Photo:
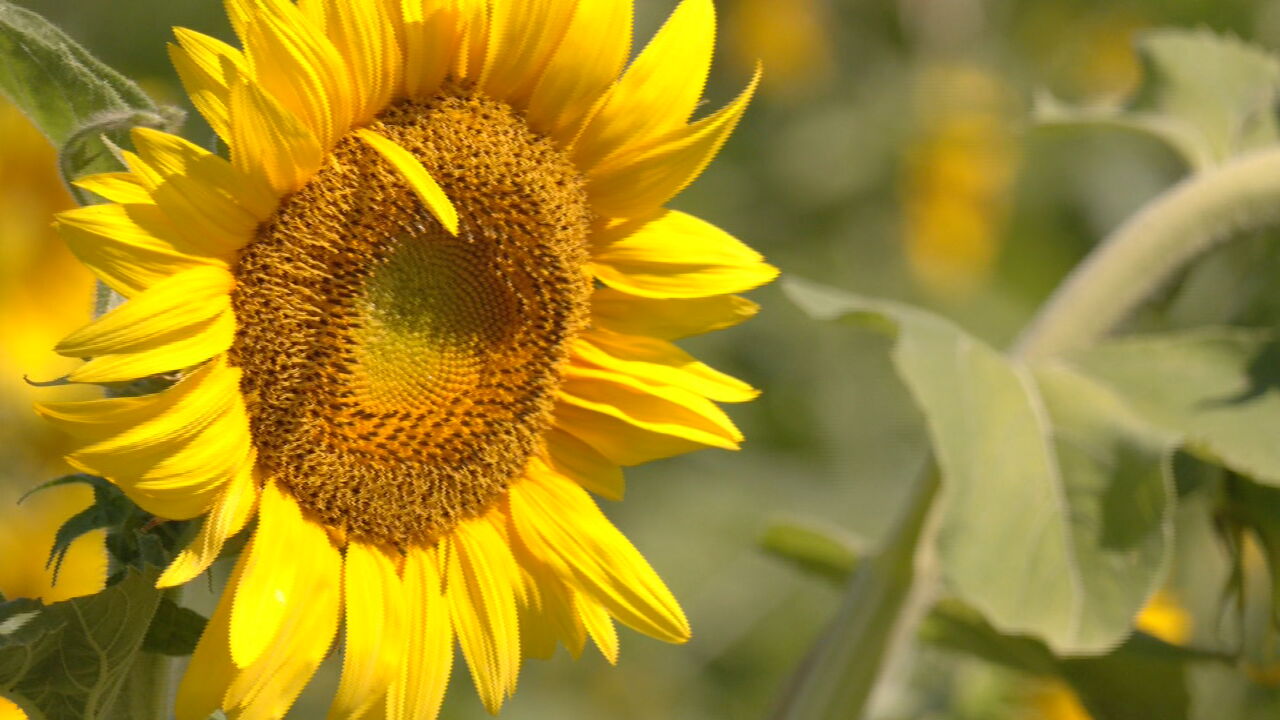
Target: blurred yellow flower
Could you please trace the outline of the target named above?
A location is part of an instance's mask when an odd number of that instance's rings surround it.
[[[918,85],[917,112],[918,133],[908,149],[900,191],[904,207],[906,255],[913,275],[924,288],[944,296],[964,296],[977,288],[988,278],[998,254],[1000,237],[1008,211],[1010,191],[1019,153],[1008,108],[1010,100],[1001,79],[976,66],[940,65],[923,71]]]
[[[762,83],[763,91],[774,95],[800,92],[819,84],[828,76],[832,65],[832,23],[824,0],[791,0],[785,3],[774,0],[737,0],[729,5],[729,30],[735,53],[744,67],[752,67],[759,60],[769,69]]]
[[[56,173],[56,152],[18,110],[0,98],[0,186],[0,313],[6,318],[4,340],[0,347],[0,478],[0,578],[0,594],[7,598],[30,597],[50,603],[99,591],[105,580],[106,562],[101,533],[93,533],[74,543],[64,562],[56,584],[45,564],[56,530],[67,518],[88,506],[93,494],[87,487],[60,488],[35,495],[21,505],[16,504],[22,491],[66,469],[60,460],[67,444],[37,419],[30,409],[32,400],[24,375],[44,380],[64,373],[69,363],[51,351],[63,327],[87,320],[93,287],[90,275],[74,260],[50,225],[53,213],[74,205]],[[27,716],[11,702],[0,697],[0,720],[19,720]]]
[[[72,256],[51,226],[52,215],[75,204],[57,176],[55,151],[30,122],[11,104],[0,100],[0,180],[0,311],[6,319],[4,343],[0,345],[0,482],[0,558],[0,592],[7,597],[32,597],[51,602],[98,590],[103,582],[105,558],[98,533],[75,544],[56,587],[44,566],[54,533],[63,521],[89,504],[92,493],[87,487],[61,488],[40,493],[19,507],[16,501],[23,491],[68,469],[60,459],[68,444],[35,416],[31,409],[32,390],[22,378],[48,379],[63,374],[72,363],[51,351],[64,327],[88,320],[92,294],[92,277]],[[64,397],[86,396],[73,389],[59,389]]]
[[[1192,628],[1192,617],[1169,590],[1160,590],[1150,600],[1140,613],[1136,621],[1136,628],[1168,643],[1178,645],[1186,643],[1190,637]]]

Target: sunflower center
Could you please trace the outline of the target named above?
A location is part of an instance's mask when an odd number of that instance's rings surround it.
[[[239,327],[231,359],[244,370],[242,386],[261,466],[321,521],[358,539],[400,544],[431,541],[463,519],[480,514],[520,475],[552,422],[554,398],[569,339],[584,325],[591,283],[583,269],[590,214],[580,173],[552,142],[532,132],[512,109],[460,85],[451,85],[428,102],[396,102],[371,127],[413,153],[438,182],[461,215],[459,235],[450,235],[432,216],[399,174],[368,145],[352,135],[340,141],[314,179],[284,201],[238,258],[233,303]]]

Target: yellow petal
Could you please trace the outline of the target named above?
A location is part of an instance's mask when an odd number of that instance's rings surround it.
[[[612,619],[605,608],[582,593],[574,593],[574,607],[595,644],[607,661],[616,666],[619,653],[619,641],[617,631]]]
[[[706,445],[677,436],[652,432],[637,426],[612,414],[567,403],[562,401],[556,408],[556,425],[561,429],[586,443],[613,462],[625,466],[632,466],[704,449]]]
[[[354,89],[350,72],[344,58],[319,28],[307,20],[290,0],[228,0],[228,5],[246,5],[252,9],[241,11],[247,18],[241,33],[255,84],[310,130],[322,148],[327,148],[351,127],[354,117]]]
[[[565,581],[603,606],[618,620],[640,632],[668,642],[682,642],[688,639],[690,630],[682,610],[665,585],[640,554],[600,511],[584,490],[558,475],[531,472],[525,480],[511,485],[509,502],[512,522],[519,536],[534,555],[551,566]]]
[[[134,351],[147,348],[157,339],[216,317],[229,307],[228,296],[235,280],[225,268],[214,266],[200,266],[167,277],[92,323],[74,332],[55,346],[56,352],[68,357],[89,357],[100,354]]]
[[[691,116],[701,96],[709,71],[715,38],[715,10],[712,0],[682,0],[663,26],[618,81],[601,100],[574,144],[573,152],[576,166],[589,169],[605,158],[619,151],[645,144],[684,126]]]
[[[547,464],[549,468],[573,480],[590,491],[612,500],[621,500],[625,491],[624,475],[619,466],[577,438],[561,430],[553,429],[547,433]]]
[[[578,3],[571,0],[513,0],[492,5],[486,63],[479,84],[490,97],[504,101],[519,109],[523,108],[536,82],[556,48],[560,45]]]
[[[676,211],[665,210],[622,225],[606,234],[616,233],[622,237],[599,248],[588,265],[596,277],[609,286],[629,294],[657,298],[695,298],[739,292],[767,283],[778,275],[777,269],[765,263],[761,255],[718,228],[693,216]]]
[[[271,655],[268,649],[278,647],[293,631],[292,622],[309,611],[318,587],[333,593],[333,623],[337,622],[337,591],[341,570],[341,558],[320,526],[304,518],[296,502],[271,481],[263,488],[260,500],[259,523],[249,547],[244,551],[250,556],[243,577],[238,585],[231,620],[230,640],[232,657],[238,667],[246,668]]]
[[[604,370],[567,366],[564,372],[564,381],[560,395],[565,403],[608,415],[650,432],[672,436],[713,447],[736,450],[742,438],[741,434],[719,407],[699,395],[672,387],[646,385],[628,376]]]
[[[381,0],[359,2],[323,2],[325,21],[323,27],[340,56],[346,59],[353,85],[350,94],[353,115],[352,122],[356,124],[367,122],[387,106],[403,84],[403,62],[398,41],[386,4]]]
[[[319,168],[323,158],[322,150],[314,134],[295,117],[279,105],[256,85],[241,78],[234,82],[230,98],[231,152],[233,165],[241,171],[265,178],[276,193],[283,194],[296,190]]]
[[[355,133],[381,154],[401,175],[409,184],[426,207],[450,234],[458,235],[459,217],[456,209],[439,185],[414,155],[391,140],[367,128],[361,128]]]
[[[248,237],[258,222],[269,217],[276,210],[277,198],[262,178],[245,174],[237,170],[226,160],[178,136],[152,129],[139,127],[132,130],[132,137],[142,159],[167,183],[175,185],[175,194],[203,212],[203,217],[212,223],[218,223],[225,233]],[[156,203],[166,205],[159,198]]]
[[[449,547],[447,585],[449,604],[455,630],[482,703],[492,713],[497,713],[506,697],[513,692],[521,661],[516,596],[521,581],[518,568],[506,543],[487,518],[461,523],[454,531]]]
[[[746,402],[758,396],[759,392],[746,383],[711,368],[669,342],[647,337],[621,335],[602,330],[593,330],[582,334],[573,342],[573,353],[580,359],[602,368],[637,378],[650,383],[668,385],[690,391],[719,402]]]
[[[230,656],[229,627],[233,596],[233,588],[237,585],[247,561],[247,554],[242,554],[236,564],[227,586],[205,628],[179,684],[175,704],[175,720],[207,720],[210,715],[221,707],[223,696],[238,672]]]
[[[633,18],[633,0],[599,0],[595,2],[580,2],[562,39],[530,97],[526,111],[526,120],[534,130],[561,139],[563,145],[575,138],[583,122],[597,101],[616,79],[630,53]]]
[[[459,12],[458,28],[459,42],[453,60],[452,74],[458,79],[474,79],[479,76],[485,63],[490,13],[489,0],[453,0]]]
[[[256,506],[258,492],[255,482],[254,463],[251,458],[227,484],[210,513],[206,516],[196,537],[177,555],[157,581],[156,588],[174,587],[187,583],[208,569],[219,556],[226,541],[243,529],[252,515]]]
[[[733,294],[694,298],[646,298],[606,287],[595,289],[591,302],[592,326],[622,334],[646,336],[666,340],[674,340],[722,329],[736,325],[754,316],[759,311],[759,304]]]
[[[391,558],[379,547],[351,541],[346,548],[343,575],[344,601],[346,612],[346,640],[343,656],[343,669],[336,696],[329,713],[329,718],[357,718],[383,698],[404,660],[409,626],[404,589]]]
[[[170,275],[198,266],[215,265],[226,266],[221,261],[182,252],[173,245],[172,237],[159,237],[154,233],[156,207],[147,205],[93,205],[58,213],[55,225],[73,253],[109,287],[127,297],[132,297]]]
[[[254,664],[240,671],[224,697],[228,717],[238,720],[262,720],[283,718],[328,652],[337,631],[341,609],[341,555],[331,544],[324,530],[308,521],[303,520],[305,538],[296,538],[301,553],[287,559],[298,567],[290,572],[296,576],[295,591],[283,621],[269,639],[269,645]],[[237,586],[231,621],[231,646],[234,659],[236,646],[236,616],[245,593],[245,583],[254,569],[255,558],[251,549],[245,576]]]
[[[93,193],[108,201],[118,203],[153,203],[151,195],[147,188],[142,185],[137,177],[131,173],[125,172],[95,174],[82,177],[72,181],[75,186]]]
[[[83,383],[107,383],[122,382],[183,369],[196,365],[228,350],[234,341],[236,324],[234,316],[229,308],[224,308],[220,314],[209,320],[152,338],[145,347],[120,353],[98,355],[68,375],[68,381]]]
[[[406,550],[403,585],[408,613],[408,652],[389,691],[386,709],[387,720],[433,720],[437,717],[450,677],[454,653],[453,626],[435,550],[411,547]]]
[[[574,592],[544,563],[532,555],[512,530],[512,550],[524,575],[528,601],[521,605],[521,636],[525,655],[531,657],[549,658],[554,652],[557,641],[562,642],[574,658],[580,657],[587,634],[573,601]]]
[[[404,53],[405,92],[410,98],[425,99],[435,94],[449,69],[459,42],[461,17],[459,8],[454,0],[404,0],[403,5],[404,38],[405,42]]]
[[[233,76],[248,73],[248,63],[240,51],[212,37],[183,28],[174,28],[174,34],[180,45],[168,45],[169,56],[192,103],[224,142],[231,142],[229,115],[230,90]]]
[[[717,113],[686,127],[681,127],[634,150],[627,150],[613,155],[593,168],[588,175],[588,191],[594,208],[605,217],[634,217],[664,204],[682,190],[702,172],[727,140],[741,118],[759,82],[761,74],[758,68],[752,81],[736,99]]]

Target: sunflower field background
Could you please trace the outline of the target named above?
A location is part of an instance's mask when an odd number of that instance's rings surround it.
[[[664,645],[624,629],[618,668],[594,653],[530,663],[501,717],[717,720],[835,718],[962,720],[1247,720],[1280,717],[1280,594],[1272,591],[1280,546],[1280,501],[1275,495],[1280,412],[1265,408],[1221,431],[1232,438],[1263,438],[1258,449],[1208,440],[1208,452],[1173,452],[1169,437],[1134,429],[1152,447],[1167,447],[1176,502],[1116,527],[1155,523],[1162,561],[1127,560],[1152,579],[1124,634],[1096,642],[1039,634],[1033,611],[995,627],[946,593],[906,602],[915,633],[852,649],[871,658],[875,681],[864,716],[851,708],[803,709],[793,693],[818,693],[800,678],[816,644],[841,632],[850,575],[894,539],[900,517],[911,505],[933,441],[919,399],[900,377],[894,353],[916,331],[905,305],[935,313],[994,349],[1010,346],[1061,281],[1105,236],[1183,177],[1265,143],[1241,140],[1229,103],[1237,84],[1257,94],[1274,131],[1280,74],[1280,3],[1261,0],[717,0],[718,51],[704,105],[716,109],[733,98],[760,59],[766,71],[759,93],[716,162],[670,206],[711,220],[762,253],[787,276],[901,304],[887,306],[777,282],[750,293],[761,313],[739,327],[681,342],[700,359],[763,390],[760,399],[728,410],[747,438],[740,452],[708,450],[627,470],[627,501],[602,506],[658,570],[686,610],[694,635],[686,645]],[[82,388],[32,386],[62,376],[76,365],[51,351],[59,339],[91,318],[94,283],[50,228],[52,214],[76,204],[59,179],[56,151],[14,107],[0,100],[0,595],[51,603],[99,591],[110,572],[101,528],[73,540],[55,583],[47,559],[59,525],[90,507],[94,491],[83,485],[50,488],[17,502],[32,487],[72,471],[61,459],[70,444],[31,412],[32,402],[88,397]],[[1268,339],[1280,318],[1280,234],[1260,230],[1207,253],[1161,288],[1126,325],[1127,332],[1167,332],[1233,326],[1248,328],[1250,396],[1274,396],[1279,358]],[[233,41],[221,4],[209,0],[15,1],[41,14],[162,103],[188,111],[182,136],[212,148],[213,133],[188,104],[164,51],[174,25]],[[967,578],[1002,578],[1043,570],[1046,580],[1001,608],[1058,606],[1065,584],[1054,569],[1021,567],[1012,548],[1041,541],[1031,532],[1005,538],[1012,551],[968,558]],[[1233,134],[1206,159],[1182,149],[1153,117],[1162,112],[1229,125]],[[1145,359],[1171,358],[1169,372],[1198,366],[1153,340],[1097,362],[1136,387],[1148,371]],[[323,717],[342,665],[331,656],[287,717]],[[207,617],[231,569],[225,559],[185,590],[180,604]],[[440,717],[489,717],[457,671]],[[673,0],[637,0],[637,38],[649,37],[676,4]],[[973,509],[972,521],[987,528],[1027,510],[1012,492],[1005,500]],[[1205,90],[1151,100],[1153,77]],[[820,317],[869,314],[888,334]],[[0,621],[0,682],[9,637]],[[20,714],[0,696],[0,719]],[[1134,480],[1133,502],[1151,503]]]

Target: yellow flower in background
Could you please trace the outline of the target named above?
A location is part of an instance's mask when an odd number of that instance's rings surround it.
[[[178,689],[178,718],[203,718],[220,706],[235,716],[281,717],[345,627],[343,672],[331,715],[433,718],[444,694],[456,641],[487,709],[495,712],[514,690],[523,657],[551,655],[558,640],[577,655],[589,636],[611,662],[618,652],[613,619],[658,639],[682,643],[691,632],[680,607],[650,566],[599,510],[587,491],[618,499],[623,488],[620,468],[705,447],[736,448],[742,435],[713,401],[747,401],[757,391],[690,358],[671,340],[736,324],[754,313],[755,305],[735,296],[777,275],[761,256],[707,222],[662,206],[703,170],[739,120],[759,78],[724,109],[691,123],[711,63],[715,18],[712,0],[684,0],[630,67],[631,1],[572,2],[228,0],[229,14],[244,51],[182,28],[170,55],[194,103],[230,150],[230,162],[165,132],[136,130],[128,171],[85,178],[80,185],[115,203],[63,212],[57,222],[74,252],[128,303],[59,343],[65,356],[94,358],[71,373],[72,380],[97,384],[177,372],[172,388],[150,396],[43,404],[41,412],[81,442],[69,461],[115,482],[144,509],[166,518],[205,517],[199,534],[162,575],[160,586],[184,584],[210,566],[226,540],[257,517],[257,525]]]
[[[1007,90],[998,78],[977,67],[956,64],[932,67],[920,74],[917,102],[918,132],[908,148],[900,190],[904,212],[906,253],[911,271],[923,287],[942,296],[963,296],[975,290],[988,278],[997,259],[1001,234],[1009,211],[1011,189],[1019,154],[1008,106]]]
[[[791,0],[785,3],[774,0],[735,0],[728,4],[730,32],[738,60],[747,66],[760,60],[770,70],[763,89],[771,94],[795,93],[819,84],[830,74],[832,62],[832,21],[824,0]]]

